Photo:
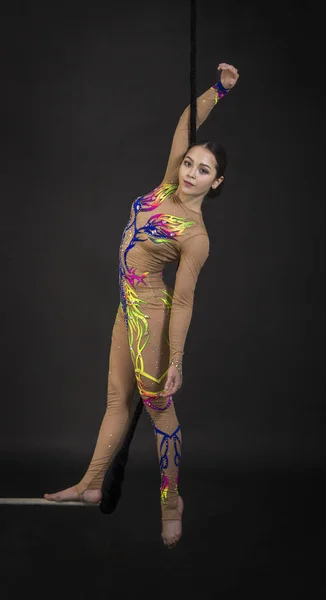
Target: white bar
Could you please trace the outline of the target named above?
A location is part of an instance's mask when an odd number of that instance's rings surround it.
[[[31,505],[54,506],[70,506],[93,507],[98,507],[100,503],[96,503],[77,501],[60,501],[62,502],[51,501],[41,498],[0,498],[0,505]]]

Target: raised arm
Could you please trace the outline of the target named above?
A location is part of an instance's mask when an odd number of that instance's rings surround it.
[[[202,125],[214,107],[221,98],[226,95],[235,84],[239,76],[237,70],[231,65],[221,62],[217,69],[221,72],[221,79],[213,86],[208,89],[197,99],[196,130]],[[189,145],[190,115],[190,105],[188,105],[182,114],[178,123],[174,134],[166,171],[162,182],[178,183],[178,169],[181,163],[183,157]]]

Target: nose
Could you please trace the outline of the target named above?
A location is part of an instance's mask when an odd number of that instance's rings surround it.
[[[190,168],[189,175],[191,178],[195,178],[196,168],[194,165]]]

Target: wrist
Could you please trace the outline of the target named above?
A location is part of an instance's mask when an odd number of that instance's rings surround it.
[[[210,87],[216,92],[216,98],[215,103],[216,103],[222,98],[228,94],[231,88],[225,88],[221,82],[221,80],[214,84],[214,85]]]
[[[180,359],[171,359],[169,365],[169,366],[173,366],[177,368],[182,376],[182,360]]]

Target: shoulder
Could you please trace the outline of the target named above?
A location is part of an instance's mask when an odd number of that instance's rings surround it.
[[[158,207],[164,200],[174,192],[177,187],[177,184],[171,183],[166,181],[162,181],[159,186],[148,192],[144,194],[137,197],[133,202],[133,206],[137,211],[142,210],[147,210]]]

